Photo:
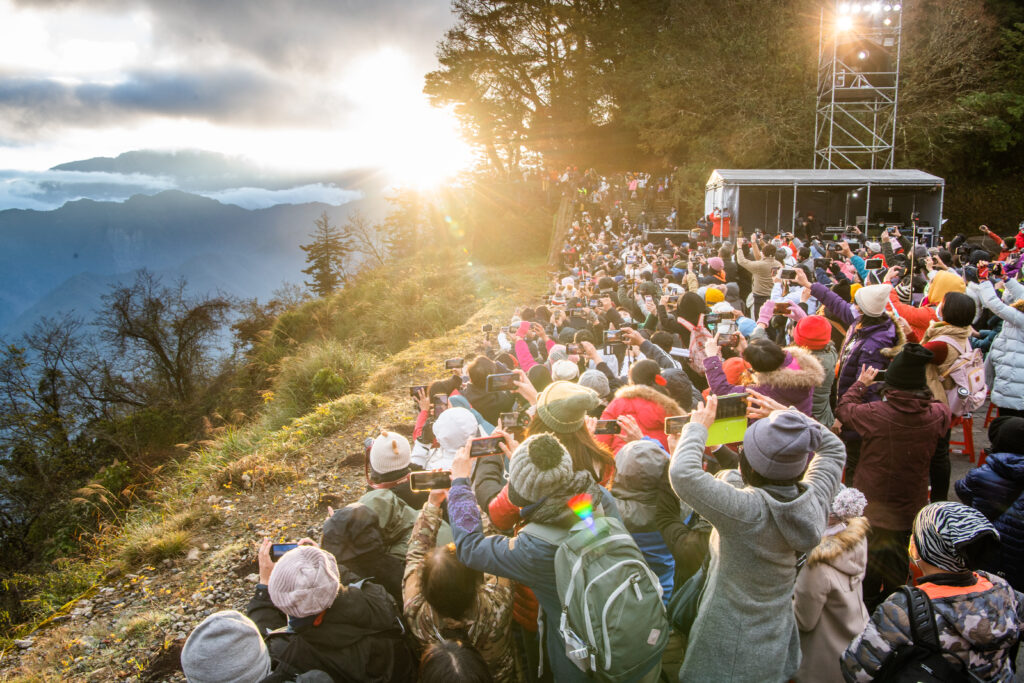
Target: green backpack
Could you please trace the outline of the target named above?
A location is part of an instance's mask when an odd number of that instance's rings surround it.
[[[568,659],[584,672],[592,672],[595,680],[621,682],[635,680],[658,664],[671,632],[662,598],[662,589],[658,578],[649,567],[631,535],[618,519],[607,517],[596,517],[593,530],[582,520],[569,530],[530,522],[521,531],[558,546],[554,563],[561,614],[558,628]]]

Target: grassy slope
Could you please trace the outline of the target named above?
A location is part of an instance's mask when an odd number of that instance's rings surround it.
[[[80,597],[89,602],[68,603],[37,631],[12,634],[35,639],[32,649],[22,652],[7,645],[0,662],[2,680],[164,680],[175,667],[184,635],[211,609],[243,609],[251,592],[255,542],[266,534],[285,541],[316,532],[328,505],[336,507],[355,501],[364,490],[361,442],[381,426],[410,428],[413,419],[405,386],[442,376],[441,359],[473,351],[482,324],[504,322],[517,305],[534,300],[543,292],[545,269],[540,265],[472,269],[481,293],[479,309],[464,324],[439,337],[417,340],[404,350],[384,359],[357,392],[317,406],[312,412],[275,431],[258,425],[226,431],[210,445],[193,455],[159,492],[154,505],[134,511],[123,534],[109,541],[94,563],[61,565],[48,580],[78,581],[86,587]],[[87,603],[86,614],[74,616]]]

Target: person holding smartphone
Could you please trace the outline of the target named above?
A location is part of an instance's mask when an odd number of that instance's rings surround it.
[[[800,661],[799,635],[791,603],[797,572],[797,557],[817,546],[825,529],[830,504],[838,487],[845,459],[845,450],[839,438],[810,417],[755,392],[751,399],[751,413],[759,417],[745,432],[739,468],[713,476],[703,469],[705,444],[717,410],[718,397],[713,395],[693,412],[680,437],[673,437],[669,476],[674,493],[713,526],[710,542],[711,559],[698,613],[690,634],[679,681],[784,681],[793,678]]]

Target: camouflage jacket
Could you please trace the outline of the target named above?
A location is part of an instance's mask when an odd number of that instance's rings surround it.
[[[441,640],[441,632],[446,629],[457,629],[467,633],[469,642],[480,652],[498,683],[510,683],[517,680],[511,633],[512,604],[512,582],[486,573],[477,591],[476,601],[471,613],[466,619],[456,620],[440,617],[426,601],[421,591],[424,556],[435,547],[435,540],[442,521],[441,508],[426,502],[415,523],[409,543],[403,582],[404,615],[413,634],[425,646]]]
[[[1024,621],[1024,596],[1016,592],[1000,577],[979,571],[975,573],[976,583],[968,587],[947,586],[927,582],[917,585],[931,597],[936,619],[940,645],[946,652],[954,654],[967,663],[972,672],[984,680],[1002,683],[1012,681],[1010,650],[1018,640],[1020,626]],[[902,592],[896,592],[876,609],[861,635],[857,636],[841,657],[841,667],[846,682],[871,682],[890,656],[902,645],[911,643],[911,632],[906,599]],[[946,655],[952,664],[958,663],[955,657]]]

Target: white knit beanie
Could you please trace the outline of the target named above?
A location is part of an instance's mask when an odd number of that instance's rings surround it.
[[[369,456],[371,468],[376,472],[381,474],[401,470],[409,466],[410,462],[411,450],[408,440],[402,435],[391,432],[383,432],[373,440]]]
[[[874,317],[882,316],[888,302],[892,286],[888,284],[879,284],[862,287],[858,289],[854,296],[854,301],[857,305],[863,314]]]
[[[333,555],[313,546],[300,546],[284,554],[274,567],[268,585],[268,590],[272,603],[289,617],[301,618],[318,614],[331,606],[337,596],[340,585],[339,572],[336,559]]]
[[[551,371],[552,381],[562,380],[569,381],[575,381],[579,375],[579,369],[577,364],[567,360],[559,360],[553,364]]]

